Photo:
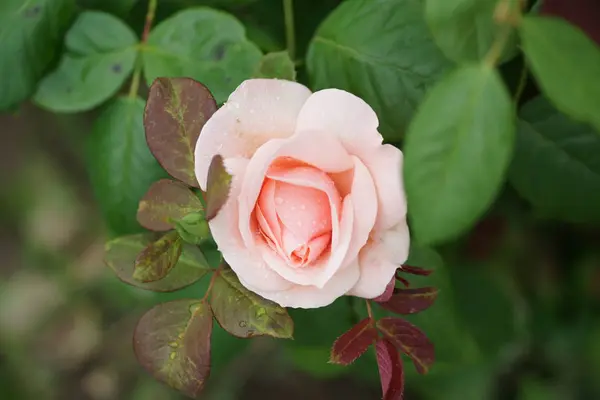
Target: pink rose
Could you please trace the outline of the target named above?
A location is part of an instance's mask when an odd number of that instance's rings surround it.
[[[399,149],[382,141],[375,112],[361,99],[345,91],[330,89],[313,93],[301,84],[282,80],[255,79],[243,82],[202,129],[195,151],[195,170],[201,189],[206,190],[208,168],[213,155],[223,155],[226,167],[233,178],[230,196],[218,215],[210,223],[212,234],[225,260],[237,274],[242,284],[250,290],[285,307],[312,308],[326,306],[342,295],[374,298],[382,294],[398,268],[408,257],[409,233],[406,221],[406,202],[402,177],[403,155]]]

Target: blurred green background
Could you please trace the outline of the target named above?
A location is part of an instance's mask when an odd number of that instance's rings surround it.
[[[0,167],[2,182],[0,193],[0,399],[170,400],[183,397],[153,380],[135,363],[130,340],[135,322],[151,305],[170,299],[201,296],[206,281],[172,294],[155,294],[134,289],[118,281],[102,261],[106,231],[89,185],[84,148],[96,112],[73,115],[52,114],[27,103],[13,114],[0,115]],[[429,375],[419,377],[406,359],[407,400],[471,400],[490,399],[551,400],[600,398],[600,229],[596,226],[578,226],[551,221],[535,213],[507,186],[484,220],[464,238],[438,249],[412,248],[409,264],[435,269],[433,276],[411,280],[417,286],[434,285],[441,289],[439,300],[431,309],[410,319],[427,333],[436,345],[437,361]],[[376,362],[371,350],[348,369],[327,364],[331,343],[365,312],[363,302],[343,298],[326,309],[291,312],[296,324],[295,341],[260,339],[243,341],[229,336],[218,327],[213,335],[213,372],[203,399],[380,399]],[[219,1],[218,6],[235,14],[247,27],[250,38],[266,51],[282,50],[284,31],[280,0]],[[296,2],[298,53],[302,54],[320,21],[341,1],[337,0],[300,0]],[[144,22],[145,1],[83,0],[80,4],[121,14],[139,33]],[[209,1],[161,0],[157,22],[183,7]],[[502,68],[508,81],[523,64],[520,58]],[[300,80],[305,74],[300,64]],[[528,88],[530,98],[536,88]]]

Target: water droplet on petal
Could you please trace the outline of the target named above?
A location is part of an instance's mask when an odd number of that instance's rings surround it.
[[[277,205],[281,205],[283,203],[283,199],[281,197],[277,197],[275,198],[275,202]]]

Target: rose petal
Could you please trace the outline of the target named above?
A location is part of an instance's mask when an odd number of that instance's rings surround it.
[[[228,171],[233,177],[229,198],[217,216],[209,222],[212,235],[225,260],[239,277],[254,287],[264,290],[285,290],[291,287],[291,283],[285,280],[266,265],[257,249],[248,249],[243,242],[237,225],[238,213],[238,207],[237,200],[248,161],[244,159],[225,159],[225,165]]]
[[[302,85],[291,81],[267,79],[252,79],[244,82],[231,94],[228,100],[209,120],[203,128],[196,144],[195,153],[195,173],[201,188],[205,191],[209,164],[213,156],[219,153],[225,158],[239,157],[249,158],[259,146],[271,139],[289,137],[294,133],[297,116],[303,104],[309,97],[311,93],[309,89]]]
[[[266,223],[273,235],[273,241],[281,244],[281,229],[276,210],[275,196],[276,182],[268,178],[263,184],[257,203],[257,208],[261,211]]]
[[[297,132],[308,131],[317,131],[334,133],[339,138],[349,153],[362,158],[362,154],[380,145],[383,139],[377,130],[379,123],[377,116],[371,107],[360,98],[350,93],[336,89],[327,89],[313,93],[304,104],[298,116],[296,130]]]
[[[392,229],[379,234],[362,249],[359,255],[360,273],[360,277],[356,284],[347,294],[365,298],[375,298],[383,294],[388,284],[394,275],[396,270],[408,257],[409,246],[410,244],[408,226],[404,223],[400,223]]]

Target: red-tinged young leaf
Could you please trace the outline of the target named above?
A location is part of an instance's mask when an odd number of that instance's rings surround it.
[[[433,271],[434,270],[425,269],[418,267],[406,265],[402,265],[400,269],[399,268],[399,272],[402,272],[415,275],[425,276],[429,276]]]
[[[196,300],[176,300],[170,302],[159,304],[142,316],[135,329],[134,336],[134,351],[139,362],[144,368],[158,380],[180,391],[190,397],[195,398],[201,392],[210,373],[211,351],[211,337],[213,325],[212,314],[210,308],[206,303]]]
[[[165,231],[175,228],[171,220],[178,220],[191,213],[202,211],[202,204],[198,197],[185,185],[181,183],[167,179],[163,179],[154,183],[139,203],[137,214],[137,219],[140,224],[147,229],[155,231]]]
[[[245,288],[240,282],[236,275],[228,266],[219,271],[211,292],[210,302],[214,315],[221,327],[234,336],[244,338],[267,335],[277,338],[292,338],[294,325],[293,321],[285,309],[273,302],[265,299]]]
[[[165,170],[172,176],[190,186],[199,187],[194,170],[194,153],[197,140],[203,126],[217,109],[217,105],[210,91],[203,85],[189,78],[157,78],[151,86],[144,114],[144,121],[147,143],[153,155]]]
[[[431,287],[423,287],[425,288],[407,289],[398,289],[388,301],[379,303],[384,309],[400,314],[412,314],[420,312],[430,307],[435,301],[438,294],[438,289]]]
[[[434,347],[432,343],[421,330],[407,321],[399,318],[387,317],[379,320],[376,325],[380,332],[386,337],[400,350],[411,358],[417,371],[421,374],[427,373],[435,358]]]
[[[331,351],[330,362],[335,364],[348,365],[352,363],[366,351],[377,339],[377,332],[374,326],[374,321],[370,318],[366,318],[355,325],[349,330],[339,337],[334,343]]]
[[[195,246],[184,244],[182,252],[176,265],[164,278],[158,281],[145,283],[135,280],[133,276],[135,261],[139,253],[158,238],[156,234],[147,233],[120,237],[106,243],[105,262],[115,273],[119,279],[128,284],[147,290],[158,292],[171,292],[193,284],[207,274],[210,270],[209,264],[200,250]]]
[[[229,195],[232,176],[227,171],[225,167],[223,158],[219,155],[215,155],[212,160],[209,168],[207,180],[206,203],[206,220],[209,221],[213,219],[226,202]]]
[[[137,257],[134,266],[133,278],[138,281],[144,283],[157,281],[163,279],[177,263],[182,251],[182,239],[176,231],[171,231],[154,242],[149,244]]]
[[[394,276],[390,282],[389,282],[384,291],[381,295],[373,299],[376,302],[385,302],[389,300],[393,294],[395,287],[396,280],[396,276]]]
[[[402,360],[398,351],[392,343],[388,339],[382,338],[377,341],[376,346],[376,354],[382,390],[383,393],[382,400],[402,400],[404,391],[404,373]]]

